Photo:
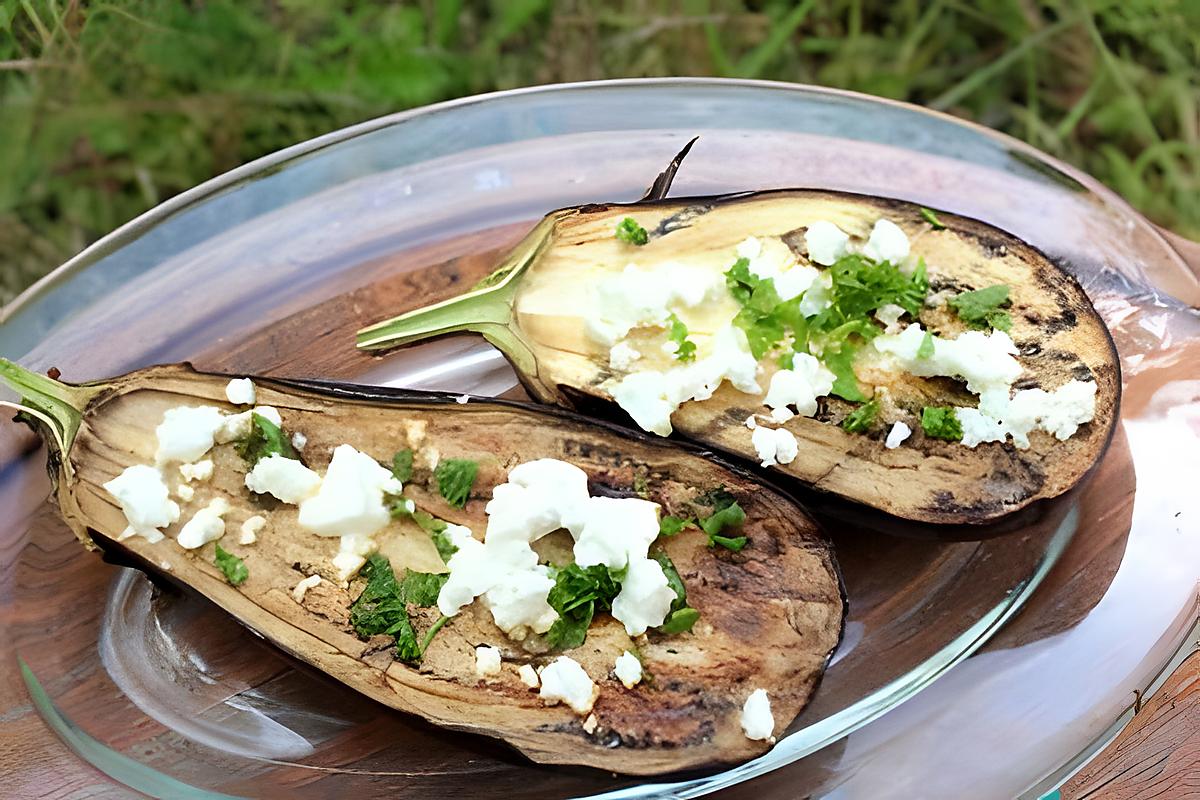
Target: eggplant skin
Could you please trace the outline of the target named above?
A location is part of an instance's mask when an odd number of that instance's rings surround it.
[[[1118,419],[1121,381],[1118,357],[1109,332],[1077,281],[1036,249],[1012,235],[974,219],[937,211],[943,230],[935,230],[922,216],[922,207],[904,201],[832,191],[797,189],[624,204],[595,204],[552,212],[537,230],[545,240],[520,276],[510,327],[533,354],[537,370],[517,370],[526,389],[540,401],[631,421],[616,407],[604,386],[612,377],[606,349],[589,344],[582,324],[563,323],[575,310],[567,304],[559,311],[543,300],[568,281],[580,282],[580,264],[641,263],[682,253],[732,260],[736,244],[751,234],[801,242],[804,227],[818,220],[829,220],[864,241],[875,221],[883,217],[899,225],[927,265],[932,293],[965,291],[1001,283],[1010,286],[1012,331],[1025,371],[1015,388],[1054,388],[1072,379],[1096,380],[1096,416],[1065,442],[1035,430],[1028,450],[997,442],[970,447],[924,437],[918,420],[921,405],[961,405],[970,398],[955,380],[910,378],[889,389],[914,435],[898,449],[884,448],[885,428],[862,434],[847,433],[838,424],[851,407],[836,397],[823,398],[815,418],[797,417],[782,425],[796,436],[800,448],[796,460],[770,469],[809,486],[909,520],[939,524],[983,524],[1039,501],[1059,496],[1080,482],[1104,454]],[[724,384],[709,400],[686,402],[672,417],[676,435],[742,458],[756,459],[745,418],[764,411],[761,396],[743,394]],[[630,215],[650,232],[650,242],[632,255],[613,240],[616,223]],[[939,332],[953,331],[956,319],[928,309]],[[880,376],[864,376],[860,368],[860,381],[869,386]],[[516,249],[530,251],[528,241]]]
[[[594,733],[585,732],[582,718],[563,705],[547,706],[516,677],[519,663],[546,664],[558,653],[531,653],[506,638],[477,603],[465,609],[437,634],[418,668],[393,660],[389,639],[362,642],[351,631],[345,615],[359,585],[343,588],[326,579],[297,603],[290,591],[303,578],[326,569],[337,543],[298,529],[295,507],[253,498],[242,483],[245,468],[230,445],[219,445],[210,453],[217,467],[211,481],[193,484],[197,494],[158,544],[136,536],[118,542],[125,516],[101,485],[132,463],[152,463],[154,430],[164,410],[182,404],[207,404],[233,410],[223,397],[228,376],[197,373],[188,364],[150,368],[94,386],[77,435],[56,475],[56,499],[66,521],[79,532],[87,531],[109,556],[196,591],[288,653],[379,702],[453,729],[500,738],[536,762],[587,766],[626,774],[655,774],[738,762],[761,754],[768,745],[746,739],[740,728],[741,704],[754,688],[767,689],[780,735],[806,705],[842,635],[846,596],[830,545],[801,507],[780,490],[694,447],[680,446],[562,411],[507,401],[472,399],[463,406],[451,395],[255,378],[259,403],[280,409],[285,429],[307,435],[303,457],[316,468],[326,464],[334,447],[347,442],[382,460],[410,444],[412,423],[424,426],[426,439],[445,458],[474,458],[481,464],[475,489],[464,510],[448,507],[420,466],[405,491],[420,506],[451,521],[483,530],[490,487],[501,482],[512,465],[536,458],[562,458],[585,469],[596,493],[632,494],[640,486],[670,514],[700,490],[724,485],[744,506],[749,544],[739,553],[708,547],[704,535],[693,530],[660,541],[687,585],[688,601],[701,615],[692,633],[670,636],[652,633],[634,646],[618,621],[598,614],[582,647],[565,652],[581,663],[599,687]],[[244,559],[250,575],[239,587],[229,585],[214,564],[214,544],[187,552],[173,538],[192,513],[218,495],[233,506],[221,546]],[[421,530],[398,521],[375,538],[396,569],[441,570],[432,542]],[[612,675],[613,661],[625,649],[637,650],[649,678],[630,691]],[[501,675],[485,680],[476,677],[474,648],[482,643],[500,647],[505,660]],[[237,545],[237,527],[253,513],[269,519],[254,545]],[[419,632],[437,619],[436,609],[410,609]]]

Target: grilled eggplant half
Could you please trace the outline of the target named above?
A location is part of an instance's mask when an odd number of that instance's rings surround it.
[[[742,705],[756,688],[766,690],[779,736],[809,700],[841,635],[845,598],[831,549],[802,508],[784,494],[707,454],[551,409],[502,401],[341,385],[255,380],[257,406],[277,409],[275,435],[216,444],[203,457],[213,462],[211,478],[204,465],[162,465],[159,426],[170,408],[207,406],[229,417],[248,409],[227,400],[228,377],[199,373],[186,365],[155,367],[100,383],[69,386],[0,360],[0,376],[22,394],[21,413],[48,441],[58,507],[82,542],[196,591],[289,653],[380,702],[450,728],[502,739],[536,762],[583,765],[629,774],[650,774],[744,760],[766,750],[767,742],[748,739],[742,728]],[[736,502],[744,512],[737,549],[710,542],[703,529],[691,527],[657,538],[649,553],[678,570],[692,615],[690,630],[655,628],[633,638],[613,616],[598,609],[582,643],[556,649],[544,635],[509,638],[478,600],[447,619],[415,593],[398,595],[403,624],[363,635],[362,621],[386,608],[388,589],[416,574],[435,580],[446,571],[438,525],[466,525],[481,539],[490,492],[515,464],[548,457],[582,467],[592,496],[645,497],[682,522]],[[373,537],[376,550],[361,573],[347,579],[334,560],[339,540],[315,535],[300,524],[297,506],[248,490],[245,481],[254,448],[275,445],[319,472],[346,443],[390,465],[397,451],[411,454],[395,466],[406,478],[399,504],[410,504]],[[105,485],[132,466],[157,464],[179,518],[149,535],[131,535],[132,518]],[[527,684],[531,668],[547,666],[562,655],[579,663],[598,689],[589,715],[545,700]],[[435,465],[453,461],[477,465],[471,490],[447,491]],[[203,544],[181,531],[216,503],[223,508],[224,535],[210,529]],[[570,561],[570,535],[561,530],[537,542],[540,558],[561,565]],[[629,689],[614,674],[614,663],[627,650],[640,659],[643,679]],[[478,646],[497,647],[501,661],[481,670]],[[400,647],[404,624],[421,646],[404,656]],[[248,536],[242,523],[260,517]]]
[[[593,412],[615,402],[646,430],[671,432],[737,456],[753,458],[811,486],[910,520],[937,523],[983,523],[1070,489],[1093,467],[1109,441],[1118,410],[1120,379],[1115,350],[1105,326],[1077,282],[1033,247],[985,223],[899,201],[830,191],[790,190],[675,200],[664,199],[672,168],[640,203],[572,207],[550,213],[477,288],[464,295],[360,330],[358,346],[376,351],[459,330],[479,332],[508,357],[530,395],[543,402]],[[757,376],[735,377],[727,360],[730,329],[757,362]],[[799,403],[771,402],[776,374],[791,365],[781,384],[801,384]]]

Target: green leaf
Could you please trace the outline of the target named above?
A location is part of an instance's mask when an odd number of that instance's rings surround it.
[[[717,510],[709,516],[699,520],[700,527],[710,538],[710,545],[712,537],[729,528],[735,528],[743,524],[746,514],[736,501],[726,506]]]
[[[547,603],[558,612],[559,617],[546,634],[547,643],[554,649],[573,649],[583,644],[593,617],[597,611],[610,609],[612,601],[620,591],[620,586],[610,571],[601,564],[583,568],[575,563],[554,571],[555,583],[548,594]]]
[[[249,434],[235,443],[235,449],[251,468],[261,459],[275,454],[291,459],[299,458],[289,439],[280,427],[270,420],[255,412],[251,413],[251,426]]]
[[[397,659],[410,663],[419,662],[431,636],[427,636],[425,644],[420,644],[408,613],[408,604],[427,608],[436,605],[437,596],[449,576],[406,571],[403,579],[398,582],[387,558],[377,553],[369,557],[360,574],[368,581],[362,592],[350,608],[350,624],[362,639],[379,633],[394,637]]]
[[[921,425],[926,436],[949,441],[960,441],[964,432],[953,408],[945,407],[926,407],[922,408]]]
[[[460,509],[464,508],[478,472],[478,462],[467,459],[447,459],[440,462],[435,469],[435,477],[438,484],[439,491],[443,498],[452,506]]]
[[[991,328],[1007,331],[1011,328],[1011,317],[1005,312],[999,309],[1009,303],[1010,288],[1006,285],[998,284],[986,288],[962,293],[948,300],[947,304],[956,311],[957,315],[972,328],[981,329]]]
[[[856,408],[848,414],[842,423],[842,428],[851,433],[863,433],[870,429],[876,418],[879,410],[879,404],[877,400],[873,400]]]
[[[658,630],[666,634],[674,634],[690,631],[699,616],[699,612],[687,605],[687,599],[686,588],[673,562],[665,552],[660,549],[650,553],[650,557],[654,558],[660,565],[669,585],[675,593],[676,598],[672,603],[670,612]]]
[[[715,546],[720,546],[734,552],[740,552],[748,543],[748,539],[746,536],[728,537],[722,535],[710,534],[708,543],[710,547]]]
[[[399,451],[393,456],[392,469],[393,476],[403,484],[407,484],[411,479],[413,471],[414,452],[410,449],[404,449]]]
[[[708,537],[708,547],[721,546],[735,552],[744,548],[749,541],[745,536],[731,537],[721,535],[726,529],[740,527],[744,522],[746,514],[730,493],[722,487],[706,494],[697,499],[698,504],[703,501],[715,510],[709,515],[699,518],[698,524]]]
[[[688,528],[695,528],[696,524],[693,520],[685,518],[667,515],[660,520],[660,526],[659,535],[670,537],[678,534]]]
[[[672,312],[669,317],[670,326],[668,338],[677,345],[674,355],[677,360],[686,362],[695,360],[696,344],[687,338],[689,332],[687,326]]]
[[[847,341],[843,343],[834,352],[824,352],[824,365],[834,374],[835,379],[830,393],[852,402],[864,402],[867,398],[860,388],[853,366],[859,348]]]
[[[617,239],[628,244],[639,246],[647,244],[648,240],[648,234],[645,228],[641,227],[632,217],[625,217],[617,226],[615,234]]]
[[[924,334],[922,341],[917,351],[916,355],[918,359],[927,359],[932,357],[935,352],[935,346],[933,337],[931,332],[927,330]]]
[[[248,569],[242,559],[224,550],[218,543],[215,547],[215,564],[221,571],[228,582],[234,586],[240,586],[248,577]]]
[[[671,612],[658,630],[664,634],[673,635],[691,631],[694,625],[701,615],[694,607],[684,607]]]
[[[934,230],[943,230],[946,226],[942,223],[933,210],[925,207],[920,207],[920,213],[924,220],[929,223]]]

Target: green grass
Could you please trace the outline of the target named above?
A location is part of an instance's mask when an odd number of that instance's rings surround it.
[[[769,78],[842,87],[928,105],[1007,131],[1096,175],[1161,224],[1200,239],[1200,3],[1195,0],[933,0],[757,2],[635,0],[592,2],[426,0],[402,5],[366,2],[335,4],[319,0],[135,0],[85,3],[74,0],[0,0],[0,303],[99,236],[171,195],[255,157],[330,130],[385,113],[460,95],[527,84],[624,76],[715,75]]]

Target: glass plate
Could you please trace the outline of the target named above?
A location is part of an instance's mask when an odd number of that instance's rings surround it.
[[[42,452],[17,426],[0,427],[0,499],[10,511],[0,529],[6,556],[0,617],[10,661],[20,660],[37,709],[76,752],[120,782],[156,796],[316,796],[365,791],[431,797],[463,791],[554,797],[569,795],[694,796],[776,770],[745,790],[791,796],[851,781],[864,762],[849,750],[857,736],[787,770],[779,770],[895,708],[980,647],[1031,595],[1065,550],[1088,565],[1095,580],[1075,596],[1005,630],[1018,653],[1078,625],[1115,581],[1094,555],[1156,545],[1167,527],[1196,525],[1169,515],[1197,467],[1196,391],[1200,344],[1196,318],[1167,293],[1196,303],[1196,279],[1150,225],[1091,181],[998,134],[912,107],[842,93],[771,84],[676,80],[547,87],[459,101],[364,124],[268,157],[176,198],[94,246],[10,307],[0,331],[0,353],[36,367],[58,366],[69,380],[96,379],[143,365],[187,359],[201,368],[520,396],[510,369],[492,348],[472,338],[447,339],[378,360],[352,352],[352,333],[363,323],[458,292],[480,278],[541,214],[560,205],[636,198],[688,137],[702,136],[675,182],[677,196],[801,185],[894,196],[984,219],[1036,244],[1079,278],[1114,331],[1125,373],[1124,425],[1093,482],[1002,526],[1005,535],[980,541],[946,541],[943,533],[909,525],[899,529],[821,497],[806,497],[835,540],[851,600],[846,635],[813,701],[766,756],[733,769],[644,781],[589,770],[537,767],[489,740],[445,732],[366,700],[268,647],[208,603],[187,595],[154,592],[146,578],[84,553],[47,505]],[[1166,624],[1192,571],[1163,576],[1153,619],[1158,645],[1139,649],[1136,669],[1145,672],[1182,633]],[[1149,508],[1133,514],[1134,463],[1152,462],[1169,441],[1179,469],[1157,470]],[[1080,749],[1086,741],[1047,765],[1007,773],[1032,785]],[[917,701],[862,731],[922,728],[901,716]],[[1194,538],[1169,543],[1181,558],[1196,557]],[[982,717],[1001,708],[992,692]],[[922,773],[910,764],[892,775]]]

